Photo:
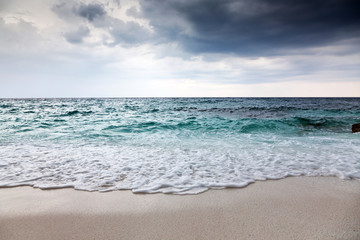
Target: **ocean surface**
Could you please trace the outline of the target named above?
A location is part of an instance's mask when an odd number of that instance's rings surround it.
[[[360,133],[351,133],[352,124],[360,122],[360,98],[118,98],[116,99],[0,99],[0,186],[13,186],[28,185],[44,189],[70,187],[77,189],[92,191],[104,191],[128,189],[134,192],[153,193],[158,192],[182,194],[199,193],[211,188],[243,187],[257,180],[278,179],[290,176],[335,176],[345,179],[360,179]]]

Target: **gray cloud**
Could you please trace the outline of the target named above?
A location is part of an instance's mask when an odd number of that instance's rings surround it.
[[[56,15],[62,19],[66,20],[67,21],[71,21],[75,17],[74,13],[72,9],[72,7],[69,3],[63,2],[59,2],[61,3],[56,4],[51,7],[51,9]]]
[[[106,12],[101,4],[87,4],[81,3],[79,7],[73,9],[75,13],[91,22],[92,21],[97,17],[101,17],[107,14],[106,13]]]
[[[78,3],[70,1],[66,1],[68,2],[61,2],[57,4],[56,4],[51,8],[54,13],[55,13],[61,18],[68,21],[74,21],[74,17],[78,17],[83,18],[91,22],[98,18],[104,17],[106,14],[106,12],[103,5],[101,4],[90,4]]]
[[[142,17],[149,19],[156,32],[165,40],[178,42],[185,50],[195,53],[234,53],[242,55],[274,55],[281,54],[285,51],[296,48],[323,46],[337,41],[356,38],[360,38],[360,1],[354,0],[296,0],[292,1],[284,0],[254,0],[250,1],[242,0],[195,0],[191,1],[177,0],[160,1],[156,0],[142,0],[141,5]]]
[[[138,22],[132,21],[123,21],[108,14],[105,9],[105,5],[99,4],[88,4],[72,2],[62,2],[64,3],[57,4],[52,7],[52,11],[73,26],[80,25],[78,30],[65,33],[64,36],[68,42],[75,44],[82,43],[84,37],[90,34],[89,28],[82,27],[83,23],[106,31],[113,37],[113,42],[103,42],[103,44],[111,47],[120,44],[129,47],[152,41],[154,37],[152,33],[147,29],[139,24]]]
[[[38,34],[38,29],[30,23],[20,19],[17,23],[6,23],[3,18],[0,17],[0,53],[17,52],[31,52],[34,47],[39,44],[40,37]]]
[[[111,24],[110,25],[111,27],[109,31],[111,35],[112,35],[114,39],[114,43],[110,44],[110,46],[120,44],[127,46],[132,46],[151,41],[152,37],[153,37],[149,30],[148,30],[141,26],[137,23],[132,21],[126,22],[126,23],[118,19],[112,19],[110,20]]]
[[[113,0],[113,1],[117,6],[119,9],[121,7],[120,0]]]
[[[141,15],[137,8],[136,7],[132,7],[130,8],[126,11],[126,13],[129,17],[130,16],[137,18],[140,18],[141,16]]]
[[[83,38],[89,35],[90,31],[88,27],[82,26],[80,26],[76,31],[65,33],[64,36],[68,42],[75,44],[81,43],[83,42]]]

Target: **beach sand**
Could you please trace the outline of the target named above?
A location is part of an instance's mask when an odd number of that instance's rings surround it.
[[[245,188],[239,189],[212,190],[196,195],[134,194],[130,191],[117,191],[104,193],[79,191],[72,189],[42,190],[29,187],[4,188],[0,189],[0,240],[15,239],[39,240],[44,239],[180,239],[320,239],[333,239],[360,240],[360,180],[347,181],[332,177],[291,177],[286,179],[257,182]]]

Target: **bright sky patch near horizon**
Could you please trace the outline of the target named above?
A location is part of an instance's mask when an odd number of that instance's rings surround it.
[[[293,1],[279,0],[226,0],[222,1],[212,0],[140,0],[136,1],[114,0],[84,1],[64,0],[0,0],[0,97],[268,97],[311,97],[353,97],[360,97],[360,2],[356,0],[297,0]]]

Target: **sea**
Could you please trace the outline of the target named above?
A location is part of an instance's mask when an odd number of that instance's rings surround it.
[[[0,99],[0,187],[22,186],[26,185],[46,189],[71,187],[79,190],[94,191],[130,190],[136,193],[152,193],[195,194],[211,189],[236,188],[244,187],[254,182],[296,176],[332,176],[344,179],[360,179],[360,133],[351,133],[351,124],[360,123],[360,98],[91,98],[53,99]]]

